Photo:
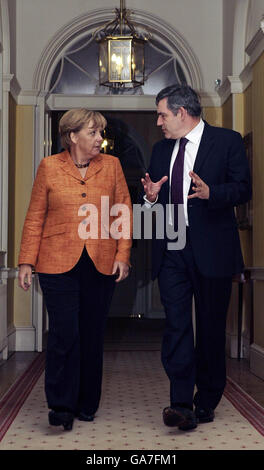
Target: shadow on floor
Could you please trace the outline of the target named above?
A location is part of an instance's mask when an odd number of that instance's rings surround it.
[[[108,318],[105,336],[105,345],[114,344],[119,345],[130,344],[136,344],[144,346],[154,344],[160,347],[162,339],[165,324],[165,320],[161,319],[128,318],[118,317],[112,317]]]

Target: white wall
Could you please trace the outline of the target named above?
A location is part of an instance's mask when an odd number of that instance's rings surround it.
[[[235,12],[237,0],[223,0],[223,62],[222,79],[226,78],[228,75],[232,75],[233,53],[233,46],[232,48],[234,33],[234,28]]]
[[[16,42],[16,64],[12,67],[16,72],[18,82],[23,90],[31,90],[33,74],[41,54],[47,44],[57,32],[61,28],[83,13],[87,13],[88,10],[119,7],[119,0],[11,0],[10,14],[13,15],[12,22],[16,27],[16,34],[12,34],[12,40]],[[223,55],[223,0],[143,0],[126,0],[127,8],[143,10],[161,18],[175,28],[186,40],[198,59],[204,78],[205,91],[214,91],[214,78],[222,77],[223,71],[222,59]]]

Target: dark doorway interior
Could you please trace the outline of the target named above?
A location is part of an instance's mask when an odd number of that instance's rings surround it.
[[[107,153],[113,154],[119,158],[126,176],[127,177],[132,174],[137,174],[142,176],[148,167],[152,148],[155,142],[162,138],[161,130],[156,125],[156,111],[142,111],[138,112],[130,111],[101,111],[107,120],[107,126],[105,132],[105,137],[113,142],[113,146],[107,149]],[[66,110],[61,111],[52,111],[52,154],[56,154],[62,150],[58,130],[59,121]]]

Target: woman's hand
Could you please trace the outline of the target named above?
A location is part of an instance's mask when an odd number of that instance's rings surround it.
[[[119,282],[123,280],[128,277],[129,271],[129,266],[125,263],[121,261],[115,261],[113,267],[112,275],[117,274],[115,275],[119,275],[115,282]]]
[[[32,266],[28,264],[21,264],[19,267],[18,281],[19,285],[23,290],[27,291],[31,285],[32,283]]]

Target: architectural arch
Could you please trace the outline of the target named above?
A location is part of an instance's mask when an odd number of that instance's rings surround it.
[[[235,15],[234,22],[233,50],[233,66],[232,75],[238,76],[243,70],[246,65],[246,56],[245,51],[247,44],[247,37],[248,19],[250,7],[250,0],[245,0],[242,2],[238,2],[236,5]]]
[[[43,93],[48,92],[51,78],[57,64],[65,52],[72,44],[86,35],[88,30],[95,30],[99,28],[108,21],[114,18],[112,9],[98,9],[76,18],[59,30],[47,45],[43,51],[33,77],[33,89]],[[200,65],[197,58],[186,40],[169,24],[158,17],[144,11],[135,9],[133,12],[133,22],[140,27],[147,28],[151,31],[159,31],[159,36],[166,42],[172,46],[177,50],[177,58],[185,74],[188,84],[199,91],[203,91],[203,79]]]

